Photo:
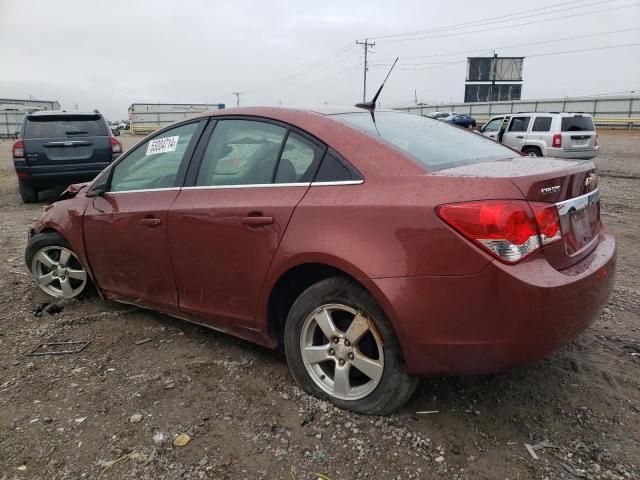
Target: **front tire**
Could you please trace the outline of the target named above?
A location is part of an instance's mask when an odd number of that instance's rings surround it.
[[[310,394],[333,403],[338,407],[365,414],[382,415],[388,414],[400,407],[411,397],[417,384],[417,379],[409,375],[405,367],[399,342],[387,317],[370,294],[356,282],[342,277],[334,277],[319,282],[306,289],[293,304],[286,321],[284,336],[284,344],[288,364],[295,381]]]
[[[69,244],[58,232],[46,232],[34,236],[30,239],[25,252],[25,261],[33,277],[40,289],[52,297],[61,298],[73,298],[87,292],[91,284],[89,276]]]
[[[32,187],[23,183],[24,182],[19,182],[19,191],[21,198],[24,203],[33,203],[38,201],[38,194],[36,190]]]

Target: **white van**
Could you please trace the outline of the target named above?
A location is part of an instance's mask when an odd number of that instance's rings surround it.
[[[492,117],[485,125],[478,130],[481,134],[531,156],[543,156],[565,158],[591,159],[597,156],[599,147],[597,143],[597,133],[591,115],[579,113],[519,113]]]

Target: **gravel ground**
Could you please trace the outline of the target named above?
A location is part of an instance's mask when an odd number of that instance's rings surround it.
[[[58,302],[62,312],[33,315],[38,304],[49,300],[33,284],[25,269],[23,257],[27,230],[43,206],[21,204],[10,157],[11,141],[0,141],[0,352],[0,479],[203,479],[267,478],[272,479],[438,478],[459,479],[640,479],[640,274],[640,179],[640,131],[600,131],[602,151],[596,162],[602,171],[603,219],[619,241],[617,286],[612,299],[595,325],[556,355],[536,365],[496,375],[423,379],[410,403],[394,415],[385,418],[355,415],[308,396],[295,386],[282,356],[240,340],[156,313],[95,298]],[[80,354],[44,357],[25,356],[40,342],[92,341]],[[536,459],[526,450],[525,443],[535,446]],[[138,139],[122,136],[127,147]]]

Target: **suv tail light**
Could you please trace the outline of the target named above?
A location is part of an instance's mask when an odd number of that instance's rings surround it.
[[[562,135],[560,134],[554,134],[552,140],[552,147],[556,148],[560,148],[562,143]]]
[[[437,215],[451,227],[501,261],[511,264],[519,262],[545,245],[562,238],[560,222],[557,209],[554,204],[535,202],[528,202],[524,200],[489,200],[440,205],[436,210]]]
[[[114,137],[110,137],[110,142],[112,154],[120,154],[123,152],[123,148],[121,143]]]
[[[25,157],[24,146],[24,142],[21,140],[17,140],[14,144],[12,148],[12,153],[14,158],[23,158]]]

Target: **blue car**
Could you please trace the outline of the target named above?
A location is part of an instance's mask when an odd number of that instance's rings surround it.
[[[441,119],[447,123],[453,124],[465,128],[476,128],[476,120],[472,117],[468,115],[454,113],[443,119]]]

